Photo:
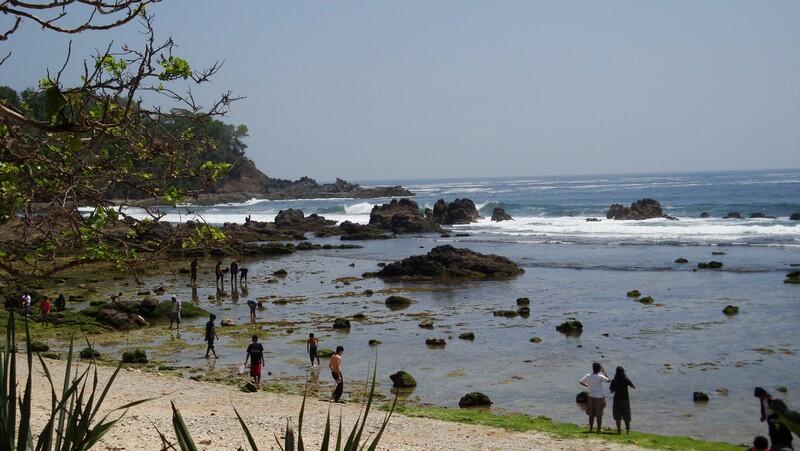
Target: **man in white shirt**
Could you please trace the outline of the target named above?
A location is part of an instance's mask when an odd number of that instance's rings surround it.
[[[606,373],[600,364],[596,362],[592,364],[592,372],[580,379],[579,384],[588,388],[588,397],[586,411],[589,416],[589,432],[593,432],[593,426],[595,418],[597,419],[597,433],[601,432],[602,419],[603,411],[606,405],[605,396],[606,398],[606,391],[603,384],[608,384],[610,381]]]

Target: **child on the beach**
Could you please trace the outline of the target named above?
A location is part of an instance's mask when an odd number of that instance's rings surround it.
[[[209,352],[213,353],[215,359],[219,358],[218,357],[215,351],[214,342],[219,339],[216,333],[216,329],[214,321],[216,320],[216,314],[210,314],[209,320],[206,324],[205,331],[205,340],[207,343],[207,348],[205,356],[207,358],[209,358]]]
[[[318,357],[317,353],[319,341],[315,336],[314,333],[310,333],[308,338],[306,342],[307,348],[311,362],[311,366],[314,367],[314,362],[316,359],[316,364],[320,365],[319,357]]]

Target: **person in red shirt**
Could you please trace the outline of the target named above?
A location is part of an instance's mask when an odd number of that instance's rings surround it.
[[[51,304],[48,298],[44,297],[40,303],[41,314],[42,318],[42,322],[46,324],[48,323],[49,314],[51,310]]]

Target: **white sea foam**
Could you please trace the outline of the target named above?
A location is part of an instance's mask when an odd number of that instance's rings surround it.
[[[367,202],[363,202],[350,205],[345,205],[344,208],[345,213],[349,215],[361,215],[366,214],[368,216],[374,206],[375,205]]]

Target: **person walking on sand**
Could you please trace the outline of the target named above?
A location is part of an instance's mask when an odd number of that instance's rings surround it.
[[[247,353],[245,363],[246,367],[249,358],[251,363],[250,370],[250,374],[256,387],[260,387],[262,368],[264,361],[263,347],[262,344],[258,343],[258,335],[252,335],[252,343],[247,348]]]
[[[40,309],[41,313],[42,321],[46,326],[48,323],[49,314],[51,310],[51,304],[48,297],[44,297],[40,303]]]
[[[320,363],[317,353],[319,341],[315,336],[314,333],[310,333],[308,338],[306,342],[307,348],[311,362],[311,366],[314,366],[315,359],[318,367]]]
[[[230,268],[231,282],[232,289],[235,289],[236,286],[239,269],[237,262],[233,259],[230,264]]]
[[[336,387],[332,395],[333,402],[339,402],[340,399],[343,393],[343,378],[341,366],[342,366],[342,356],[344,349],[342,346],[337,346],[335,353],[330,359],[329,366],[333,378],[336,383]]]
[[[609,391],[613,393],[613,404],[612,411],[613,417],[616,423],[618,434],[621,434],[621,421],[625,420],[626,434],[630,433],[631,411],[629,397],[629,387],[634,389],[636,388],[627,376],[623,367],[617,366],[614,378],[610,383]]]
[[[172,329],[173,322],[177,324],[177,329],[180,330],[181,316],[181,312],[182,308],[180,299],[179,301],[176,295],[171,296],[172,303],[170,317],[170,329]]]
[[[792,443],[793,439],[791,431],[781,422],[778,415],[773,409],[773,403],[777,400],[762,387],[756,387],[754,391],[754,396],[760,400],[761,422],[767,422],[768,428],[768,432],[771,444],[771,450],[793,449]]]
[[[193,258],[193,259],[190,264],[190,272],[192,286],[196,284],[197,272],[198,262],[197,258]]]
[[[589,432],[593,432],[593,425],[596,417],[597,423],[596,433],[601,433],[602,419],[603,411],[606,405],[606,394],[603,385],[610,382],[608,377],[605,371],[599,363],[595,362],[592,365],[592,373],[587,374],[579,380],[579,384],[588,388],[588,397],[586,411],[589,417]]]
[[[213,353],[215,359],[219,359],[215,351],[214,342],[219,339],[218,335],[216,333],[216,328],[215,324],[216,316],[215,314],[210,314],[209,320],[206,324],[205,329],[205,340],[207,343],[207,348],[205,358],[209,359],[209,352]]]

